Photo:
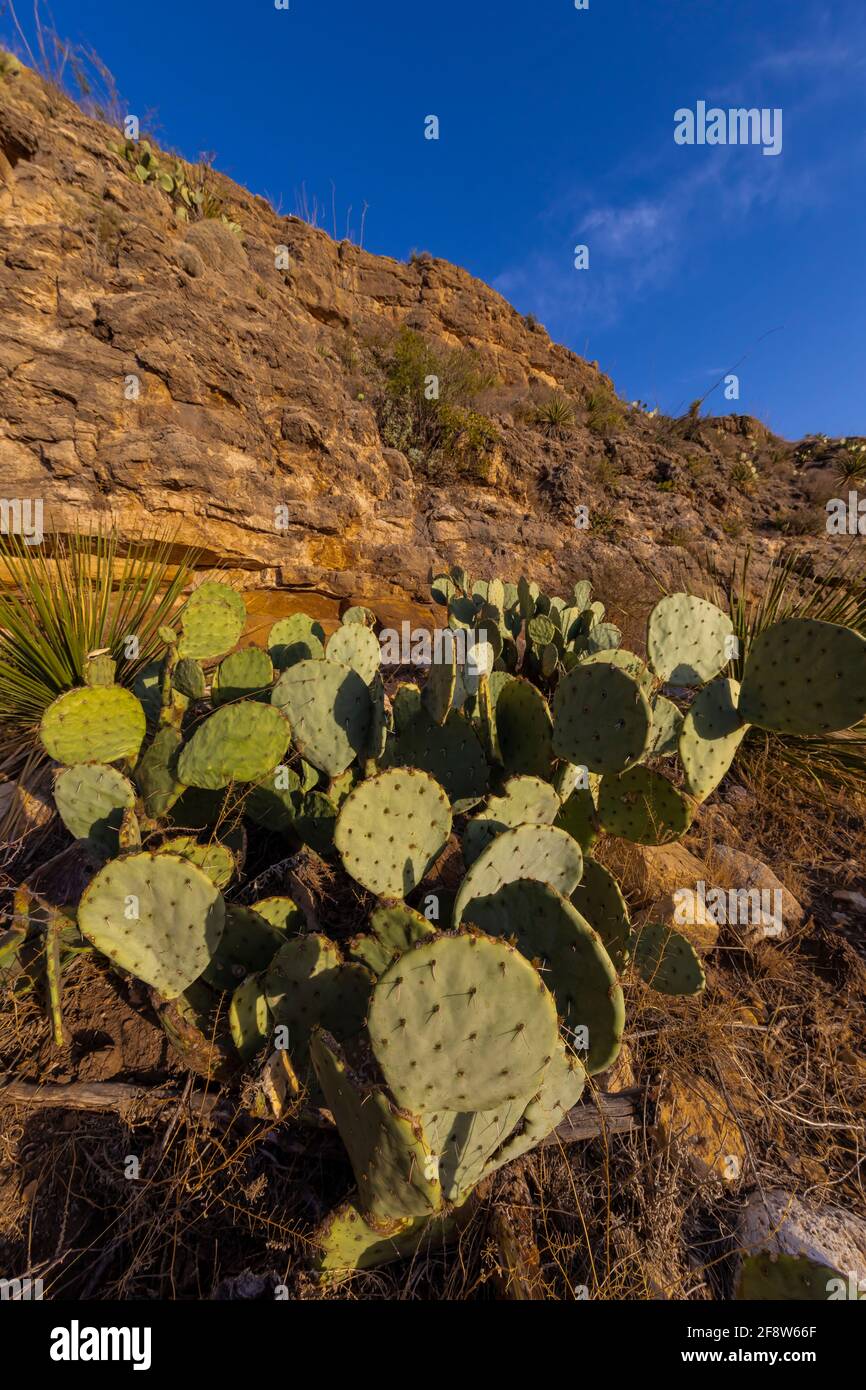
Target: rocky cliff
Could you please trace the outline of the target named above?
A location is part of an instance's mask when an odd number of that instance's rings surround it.
[[[175,530],[252,586],[312,590],[329,599],[416,600],[426,596],[428,568],[456,562],[512,577],[525,568],[540,582],[561,586],[585,573],[635,593],[647,560],[663,571],[710,553],[727,564],[735,542],[757,536],[762,555],[777,551],[791,534],[819,534],[833,447],[798,449],[750,418],[667,420],[621,402],[599,368],[551,341],[545,331],[464,270],[425,254],[408,264],[369,254],[294,217],[278,216],[269,203],[210,170],[189,175],[206,179],[206,217],[181,222],[164,187],[137,179],[133,165],[116,149],[119,133],[87,117],[62,94],[25,69],[0,79],[0,496],[44,500],[46,531],[85,524],[95,512],[110,513],[132,534]],[[441,353],[469,352],[484,369],[470,419],[484,421],[483,443],[466,466],[467,440],[457,436],[452,459],[426,460],[382,426],[389,346],[401,329],[411,330]],[[562,401],[562,419],[544,409]]]

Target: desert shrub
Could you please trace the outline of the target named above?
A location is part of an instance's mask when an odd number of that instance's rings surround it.
[[[596,387],[588,393],[586,399],[587,425],[590,430],[604,438],[617,432],[623,425],[625,413],[622,403],[610,389],[603,387]]]

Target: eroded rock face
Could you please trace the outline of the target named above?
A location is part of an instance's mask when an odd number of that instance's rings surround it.
[[[750,419],[701,422],[685,435],[624,405],[612,426],[592,414],[593,400],[613,389],[596,367],[561,347],[465,270],[425,255],[408,264],[368,254],[293,217],[278,217],[269,204],[217,174],[212,185],[243,236],[216,219],[183,225],[157,187],[140,185],[111,146],[118,136],[25,71],[0,83],[0,496],[43,498],[46,531],[84,524],[95,511],[110,512],[131,533],[176,528],[178,540],[204,545],[206,564],[220,559],[249,582],[369,601],[426,598],[428,568],[456,562],[515,576],[525,567],[540,582],[562,587],[585,573],[628,597],[630,610],[648,607],[655,591],[639,567],[650,558],[665,572],[707,545],[726,544],[734,523],[747,533],[773,508],[787,510],[808,495],[790,447]],[[458,483],[426,474],[381,438],[364,368],[365,345],[386,340],[405,325],[445,347],[469,347],[480,353],[495,383],[480,406],[501,438],[483,471]],[[554,389],[576,402],[576,422],[563,437],[549,436],[526,418],[526,407]],[[736,492],[725,479],[744,448],[775,469],[767,503]],[[593,530],[574,527],[578,506],[589,506]],[[764,548],[765,558],[782,543],[778,532]]]

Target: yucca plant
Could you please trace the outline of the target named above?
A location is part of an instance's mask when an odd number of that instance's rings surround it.
[[[845,444],[845,454],[837,462],[837,479],[840,485],[845,486],[863,483],[866,479],[866,443],[852,441]]]
[[[571,402],[565,397],[559,394],[554,394],[536,407],[534,413],[534,422],[544,430],[548,435],[559,437],[570,432],[575,423],[575,410]]]
[[[117,663],[117,682],[131,686],[140,670],[162,651],[157,630],[173,616],[200,554],[185,546],[177,556],[171,537],[122,543],[113,530],[101,528],[52,539],[36,549],[14,535],[0,536],[0,772],[6,779],[35,775],[44,759],[36,734],[44,710],[62,691],[83,682],[86,657],[95,651],[108,650]],[[15,805],[4,814],[0,798],[0,839],[10,839],[18,829]]]

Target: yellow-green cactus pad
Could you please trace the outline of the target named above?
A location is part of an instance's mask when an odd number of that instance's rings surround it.
[[[403,897],[419,884],[447,842],[451,828],[451,810],[445,792],[431,777],[413,768],[390,768],[360,783],[342,803],[334,833],[334,842],[350,875],[378,896]]]
[[[291,729],[286,718],[273,706],[249,701],[219,708],[197,727],[190,740],[185,744],[178,757],[178,778],[186,785],[215,791],[233,782],[255,782],[265,777],[279,765],[289,745]]]
[[[51,703],[43,715],[40,731],[42,742],[50,757],[69,766],[85,763],[108,763],[137,757],[145,734],[146,724],[144,709],[136,696],[121,686],[101,687],[77,688],[66,692]]]

